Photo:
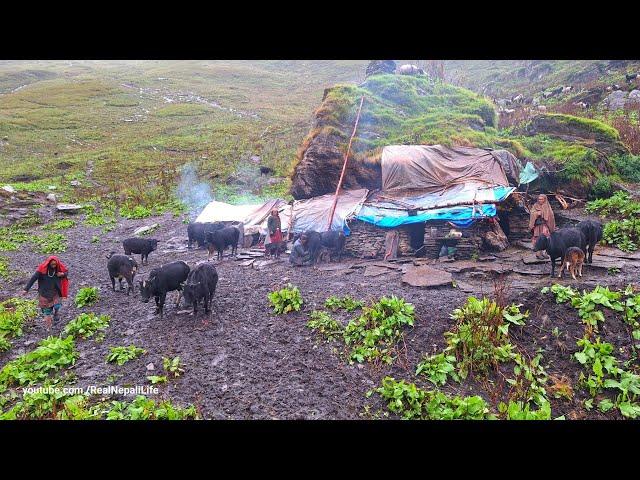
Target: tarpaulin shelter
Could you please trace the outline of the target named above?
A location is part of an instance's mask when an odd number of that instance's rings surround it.
[[[199,223],[214,222],[223,222],[227,221],[244,222],[245,219],[263,206],[260,204],[238,205],[233,205],[226,203],[217,201],[213,201],[206,205],[206,206],[196,219],[195,222]]]
[[[440,145],[394,145],[383,148],[381,163],[382,175],[382,190],[371,193],[355,218],[381,227],[392,228],[401,225],[436,220],[448,220],[459,226],[468,226],[478,219],[496,216],[496,203],[506,200],[515,189],[511,184],[520,184],[523,169],[519,160],[508,151],[463,147],[447,147]],[[530,173],[527,178],[532,180]]]
[[[294,202],[293,207],[291,226],[291,232],[298,233],[308,230],[323,231],[327,230],[330,215],[334,200],[334,194],[327,194],[320,196]],[[357,189],[359,190],[342,191],[338,197],[338,199],[330,230],[344,231],[345,235],[349,235],[349,230],[345,220],[357,213],[370,192],[366,189]]]
[[[282,199],[273,199],[266,202],[259,208],[244,219],[244,230],[245,234],[256,234],[254,233],[266,234],[268,218],[274,208],[278,210],[281,221],[281,227],[283,232],[287,233],[291,217],[292,206]]]
[[[256,233],[266,233],[266,228],[268,217],[273,208],[277,208],[280,214],[283,232],[286,232],[290,221],[291,207],[284,199],[273,199],[261,204],[235,205],[217,201],[213,201],[208,204],[196,219],[195,222],[203,223],[208,222],[236,222],[243,223],[244,227],[244,235],[250,235]]]
[[[383,148],[381,163],[382,173],[382,190],[386,193],[405,190],[414,190],[425,194],[436,193],[440,194],[455,185],[473,183],[484,185],[496,185],[509,186],[507,175],[499,156],[494,154],[491,150],[465,147],[447,147],[439,145],[428,146],[420,145],[394,145]]]

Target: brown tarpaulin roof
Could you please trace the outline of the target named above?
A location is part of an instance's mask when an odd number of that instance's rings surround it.
[[[410,190],[419,191],[423,194],[444,192],[449,187],[470,182],[493,186],[498,185],[509,186],[509,181],[502,162],[506,162],[511,171],[518,168],[510,163],[516,159],[512,155],[506,156],[501,151],[464,147],[447,147],[440,145],[427,146],[419,145],[393,145],[384,147],[381,160],[382,174],[382,190],[386,193],[391,193]]]

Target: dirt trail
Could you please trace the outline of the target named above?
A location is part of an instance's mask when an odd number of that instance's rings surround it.
[[[182,307],[175,309],[173,293],[169,295],[163,321],[153,315],[154,305],[142,303],[137,293],[129,297],[123,292],[112,292],[106,269],[106,255],[110,250],[121,251],[120,242],[141,225],[158,222],[162,226],[150,236],[161,240],[159,251],[150,254],[150,265],[141,268],[142,273],[169,261],[184,260],[192,266],[208,257],[205,250],[163,250],[173,244],[186,244],[186,225],[167,214],[161,218],[138,221],[124,220],[109,234],[101,234],[99,228],[79,226],[66,231],[70,247],[60,256],[70,267],[71,299],[82,286],[99,286],[101,298],[96,305],[82,310],[111,315],[112,319],[103,342],[97,344],[93,339],[77,341],[80,357],[75,367],[79,385],[147,385],[146,375],[162,375],[162,357],[180,355],[186,373],[161,387],[159,395],[182,405],[194,403],[205,418],[220,419],[358,419],[367,404],[379,409],[382,405],[377,397],[365,398],[365,393],[377,385],[386,374],[416,382],[413,372],[422,355],[444,346],[443,333],[453,325],[448,315],[471,295],[493,295],[492,270],[516,266],[538,272],[534,275],[512,273],[508,275],[509,299],[532,309],[540,302],[539,289],[550,284],[547,264],[525,265],[520,258],[529,253],[524,250],[513,251],[492,262],[473,262],[475,266],[459,262],[445,263],[438,266],[451,272],[459,288],[418,289],[402,284],[400,269],[366,277],[366,266],[375,263],[349,259],[341,269],[291,268],[286,260],[262,270],[240,266],[238,261],[227,258],[216,264],[220,279],[209,318],[201,310],[196,317]],[[326,298],[335,294],[370,300],[393,293],[416,305],[416,325],[406,333],[406,351],[395,365],[377,370],[370,366],[349,365],[305,327],[309,312],[322,306]],[[533,352],[541,345],[553,349],[553,339],[539,340],[554,325],[544,325],[544,314],[556,315],[567,323],[555,323],[572,336],[580,327],[577,317],[570,319],[570,311],[547,300],[544,310],[532,313],[531,321],[521,334],[525,347]],[[285,316],[274,316],[270,311],[266,294],[288,282],[298,285],[305,301],[303,311]],[[1,291],[4,297],[15,295],[43,256],[26,247],[22,252],[7,252],[12,269],[22,271]],[[587,268],[584,281],[562,280],[579,288],[587,288],[599,283],[620,285],[637,279],[637,264],[625,260],[625,266],[617,276],[608,275],[606,269]],[[33,348],[35,342],[48,335],[38,318],[7,353],[0,354],[0,364]],[[106,364],[107,347],[130,344],[147,349],[147,354],[122,366]],[[566,341],[567,351],[558,356],[550,371],[569,372],[577,379],[579,369],[568,360],[576,341]],[[62,320],[49,333],[56,334],[80,312],[67,300]],[[478,394],[471,383],[463,391]],[[100,243],[90,243],[94,234],[101,237]],[[566,404],[560,411],[573,409],[574,404]],[[156,370],[146,371],[148,363],[153,363]]]

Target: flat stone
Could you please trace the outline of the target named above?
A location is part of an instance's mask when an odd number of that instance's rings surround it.
[[[8,192],[10,193],[14,193],[16,192],[15,188],[10,185],[6,185],[2,187],[3,190]]]
[[[284,260],[280,259],[274,259],[272,260],[267,260],[261,261],[257,260],[253,260],[253,264],[252,267],[259,270],[263,268],[277,263],[280,263]]]
[[[475,289],[471,284],[464,282],[456,281],[456,284],[457,288],[466,293],[471,293],[475,291]]]
[[[60,203],[59,202],[56,206],[56,210],[66,213],[75,213],[81,210],[82,210],[83,206],[78,204]]]
[[[126,336],[127,335],[133,335],[135,334],[135,330],[133,329],[128,329],[124,332]]]
[[[525,265],[550,263],[550,261],[547,257],[547,259],[540,259],[535,256],[535,254],[527,254],[522,257],[522,260]]]
[[[155,370],[155,365],[152,363],[150,363],[146,365],[146,369],[147,371],[151,371]]]
[[[363,275],[366,277],[371,277],[389,273],[392,271],[386,267],[382,267],[373,265],[370,265],[366,267]]]
[[[133,233],[135,235],[142,235],[146,233],[150,232],[158,228],[159,224],[158,223],[154,223],[154,224],[137,228]]]
[[[411,265],[407,266],[402,278],[402,282],[416,287],[433,287],[451,284],[452,280],[452,275],[448,272],[431,267],[427,265],[415,266]]]
[[[317,270],[324,271],[333,271],[340,270],[351,269],[352,265],[353,264],[325,264],[327,265],[322,265],[318,267],[317,266]]]
[[[543,270],[521,269],[523,268],[514,267],[512,272],[524,275],[537,275],[541,276],[550,274],[547,271]]]
[[[251,260],[244,261],[240,263],[239,262],[239,266],[248,267],[246,266],[251,266],[255,261],[255,259],[251,259]]]
[[[51,193],[47,195],[46,198],[48,201],[55,202],[57,201],[57,198],[55,194],[53,193]]]

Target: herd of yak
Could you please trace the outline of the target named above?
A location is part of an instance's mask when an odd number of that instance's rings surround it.
[[[167,293],[171,291],[179,291],[176,307],[183,296],[186,303],[193,306],[194,314],[197,314],[198,304],[203,301],[205,313],[209,313],[218,280],[218,274],[214,265],[208,262],[200,263],[192,269],[183,261],[175,261],[151,270],[147,278],[138,282],[142,301],[148,303],[153,296],[156,303],[156,313],[162,317]],[[148,255],[158,248],[158,240],[134,237],[123,240],[124,255],[111,252],[107,257],[107,267],[114,292],[117,279],[122,292],[124,279],[128,283],[127,296],[134,290],[134,281],[138,268],[138,264],[131,255],[140,253],[142,265],[148,264]],[[237,226],[229,226],[223,222],[192,223],[187,226],[188,244],[190,250],[195,242],[200,247],[206,247],[209,252],[209,259],[216,251],[218,260],[222,259],[224,250],[231,246],[232,255],[236,255],[241,232]],[[310,244],[311,256],[314,260],[319,257],[321,246],[338,252],[340,260],[344,243],[344,234],[336,232],[306,232],[311,239]],[[279,248],[286,248],[286,243],[282,242]],[[327,241],[332,245],[327,245]]]
[[[183,295],[187,305],[192,305],[196,315],[199,302],[203,301],[205,313],[209,313],[218,278],[218,274],[214,265],[208,262],[200,263],[192,269],[183,261],[175,261],[151,270],[147,278],[139,281],[141,300],[147,304],[152,296],[156,303],[156,314],[163,315],[163,309],[167,293],[176,289],[179,293],[176,307]],[[551,276],[555,276],[555,267],[556,259],[561,259],[560,278],[565,270],[569,271],[574,279],[576,273],[582,277],[582,263],[592,263],[592,257],[595,246],[602,238],[602,223],[589,220],[579,223],[574,227],[561,228],[553,232],[548,237],[543,235],[538,238],[534,246],[534,251],[546,251],[551,261]],[[123,291],[123,279],[128,283],[127,296],[134,288],[134,278],[138,269],[138,265],[131,255],[140,253],[142,264],[148,263],[148,255],[157,248],[158,240],[133,237],[123,240],[124,255],[113,252],[109,253],[107,266],[114,292],[116,278]],[[201,247],[207,246],[210,256],[216,251],[220,260],[225,249],[230,246],[235,255],[240,235],[240,228],[233,226],[226,226],[220,222],[213,223],[190,223],[187,229],[189,249],[195,241]]]

